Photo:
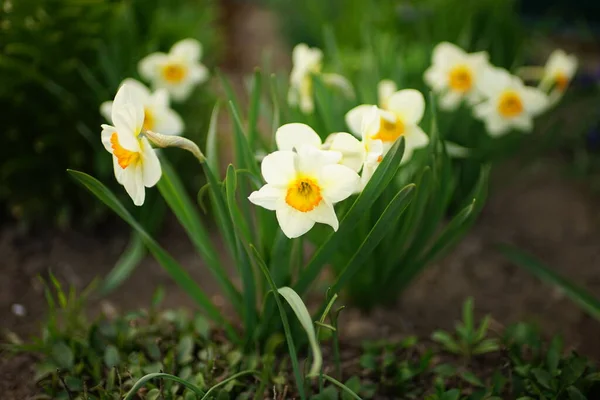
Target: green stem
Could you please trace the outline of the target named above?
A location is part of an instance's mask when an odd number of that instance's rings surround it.
[[[132,400],[137,395],[139,390],[150,380],[156,378],[161,378],[171,380],[181,384],[193,391],[196,395],[201,396],[205,396],[204,392],[201,389],[185,380],[173,375],[168,374],[164,373],[152,373],[146,375],[138,380],[127,394],[123,400]]]
[[[320,375],[327,380],[333,384],[337,386],[348,394],[353,398],[357,400],[361,400],[363,399],[359,396],[353,391],[345,385],[339,381],[332,377],[326,374],[318,374]],[[307,377],[311,378],[317,376],[315,375],[310,375]]]

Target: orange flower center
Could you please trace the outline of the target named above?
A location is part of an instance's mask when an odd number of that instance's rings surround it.
[[[470,68],[465,65],[458,65],[451,69],[449,73],[449,85],[452,90],[464,93],[470,91],[473,85],[473,78],[472,73]]]
[[[510,118],[515,117],[521,114],[524,109],[523,104],[521,98],[517,92],[509,90],[504,92],[500,97],[498,104],[498,111],[500,115],[506,118]]]
[[[162,68],[162,73],[165,80],[170,83],[179,83],[185,78],[186,74],[186,70],[184,66],[177,64],[168,64]]]
[[[394,142],[405,132],[405,127],[402,121],[398,117],[394,122],[390,122],[390,121],[384,118],[380,118],[380,126],[379,130],[376,134],[372,136],[372,139],[378,139],[384,142]]]
[[[143,131],[149,131],[153,130],[155,124],[155,120],[154,115],[151,110],[147,109],[149,108],[144,108],[144,114]]]
[[[285,199],[286,203],[296,210],[303,212],[307,212],[312,210],[319,205],[322,200],[321,189],[318,185],[315,180],[305,177],[300,177],[291,183],[288,187]]]
[[[566,90],[569,83],[569,79],[565,74],[561,72],[556,75],[555,80],[557,88],[561,91],[565,91]]]
[[[133,152],[122,147],[119,142],[117,133],[116,132],[111,135],[110,141],[114,156],[117,158],[119,166],[123,169],[126,169],[129,165],[134,164],[139,160],[140,156],[138,152]]]

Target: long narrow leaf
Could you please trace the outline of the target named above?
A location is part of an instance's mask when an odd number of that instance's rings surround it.
[[[294,312],[300,323],[306,332],[312,350],[313,358],[313,362],[309,374],[315,374],[320,371],[322,364],[322,354],[317,339],[313,323],[310,315],[303,301],[294,290],[288,287],[283,287],[278,289],[279,294],[286,300]]]
[[[578,286],[566,278],[560,275],[531,255],[515,247],[504,244],[499,246],[500,251],[510,260],[543,281],[555,286],[562,290],[570,299],[595,318],[600,321],[600,300],[582,288]]]
[[[277,308],[278,308],[283,326],[286,339],[288,345],[288,349],[293,371],[298,388],[299,395],[302,400],[306,399],[304,387],[304,380],[299,365],[298,358],[287,316],[278,295],[277,296],[278,290],[271,276],[265,263],[261,258],[260,254],[254,246],[250,245],[256,260],[269,285],[270,289],[273,293]]]
[[[206,148],[206,161],[219,179],[219,153],[218,144],[217,131],[219,108],[219,103],[216,103],[211,114],[211,116],[207,135]]]
[[[348,280],[352,278],[370,255],[375,248],[381,241],[389,231],[395,227],[395,223],[410,203],[414,194],[415,184],[410,184],[400,190],[388,205],[361,245],[356,251],[351,259],[342,271],[331,289],[332,293],[337,293],[341,291]]]
[[[171,380],[180,384],[181,384],[194,392],[198,396],[203,396],[206,394],[201,389],[186,380],[170,374],[162,373],[154,373],[148,374],[139,379],[133,386],[129,392],[125,395],[124,400],[132,400],[139,397],[139,390],[143,388],[148,381],[158,378],[161,379]]]
[[[252,86],[250,100],[250,107],[248,115],[248,124],[247,128],[248,132],[248,137],[250,144],[251,148],[256,148],[256,143],[259,135],[257,124],[260,111],[261,96],[262,82],[262,75],[259,69],[255,69],[252,82]]]
[[[163,174],[157,186],[163,197],[167,202],[175,215],[188,234],[188,236],[198,251],[199,254],[223,291],[239,314],[243,306],[240,294],[230,280],[206,229],[203,225],[197,210],[194,206],[178,176],[166,160],[161,160]]]
[[[110,208],[134,229],[140,236],[149,250],[155,258],[172,278],[199,306],[205,310],[209,317],[222,326],[234,342],[239,343],[240,339],[238,335],[230,324],[226,321],[221,312],[215,307],[210,299],[194,281],[180,264],[156,242],[132,216],[120,202],[112,192],[96,179],[84,173],[72,170],[68,170],[69,174],[79,183],[93,194]]]
[[[105,295],[111,292],[122,284],[131,274],[137,265],[142,261],[146,254],[146,250],[144,242],[138,233],[134,232],[131,236],[130,242],[125,250],[121,255],[113,268],[104,280],[101,290],[102,294]]]
[[[324,265],[330,260],[332,256],[337,250],[340,243],[352,232],[359,221],[363,218],[366,211],[371,207],[373,203],[381,194],[396,174],[400,164],[404,149],[404,142],[401,140],[396,142],[383,160],[362,192],[355,201],[351,208],[345,215],[340,223],[338,232],[330,234],[325,241],[318,249],[302,272],[294,288],[300,295],[303,295],[318,275]]]

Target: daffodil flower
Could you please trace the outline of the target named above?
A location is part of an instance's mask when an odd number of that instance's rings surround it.
[[[155,131],[170,135],[180,135],[184,128],[184,123],[180,116],[170,108],[168,94],[165,89],[159,89],[152,93],[147,87],[140,82],[134,79],[129,78],[124,80],[121,86],[126,85],[136,103],[142,104],[144,113],[143,131]],[[112,122],[112,113],[113,101],[103,102],[100,108],[101,113],[108,121]]]
[[[160,162],[154,150],[151,146],[147,138],[141,135],[144,122],[144,109],[142,104],[137,101],[135,90],[124,84],[118,91],[112,104],[111,117],[113,125],[102,124],[101,140],[106,150],[112,154],[114,171],[117,181],[121,184],[132,199],[135,205],[139,206],[143,204],[145,199],[145,187],[153,187],[159,180],[162,173]]]
[[[330,73],[322,73],[322,64],[323,54],[321,50],[317,48],[310,48],[304,43],[295,46],[293,50],[292,57],[293,67],[290,76],[290,86],[288,94],[288,103],[292,106],[298,106],[302,112],[308,114],[314,112],[313,86],[312,75],[318,75],[323,79],[324,83],[340,89],[349,97],[353,95],[352,87],[348,80],[341,75]]]
[[[261,164],[261,172],[267,184],[249,196],[251,202],[266,209],[275,211],[278,222],[284,234],[289,238],[296,238],[306,233],[317,223],[329,224],[336,232],[339,224],[333,205],[349,197],[354,193],[359,182],[359,177],[356,172],[345,166],[338,164],[342,153],[321,150],[309,145],[302,145],[296,151],[286,150],[275,151],[264,158]]]
[[[562,50],[558,49],[551,54],[544,69],[544,74],[539,86],[542,90],[547,91],[551,88],[554,88],[550,93],[550,103],[554,104],[561,98],[568,87],[578,67],[578,59],[573,55],[569,55]]]
[[[521,79],[500,68],[488,68],[481,83],[481,89],[488,99],[474,107],[474,116],[485,121],[487,132],[494,137],[508,133],[512,128],[526,132],[533,130],[533,118],[541,113],[547,107],[548,99],[546,95],[538,89],[525,86]]]
[[[337,151],[343,154],[340,163],[358,172],[362,171],[360,183],[358,191],[362,191],[372,176],[379,164],[382,160],[384,151],[383,142],[379,139],[372,139],[376,135],[380,128],[380,116],[377,106],[372,106],[370,111],[364,114],[361,124],[360,137],[360,141],[354,136],[345,132],[333,133],[326,139],[325,147],[331,151]]]
[[[191,93],[194,87],[208,79],[208,70],[200,61],[202,53],[202,46],[197,40],[189,38],[178,42],[173,45],[168,54],[159,52],[148,55],[139,62],[138,69],[139,74],[145,79],[151,82],[154,89],[166,89],[174,100],[179,101],[185,100]]]
[[[412,89],[405,89],[393,93],[379,102],[382,108],[378,108],[379,120],[379,128],[374,134],[370,134],[368,139],[381,141],[383,145],[383,156],[387,153],[397,139],[402,137],[405,142],[405,148],[402,163],[408,162],[411,158],[414,150],[428,145],[429,139],[425,132],[418,126],[424,114],[425,102],[423,95],[419,91]],[[360,136],[363,126],[363,120],[370,111],[374,105],[359,105],[348,112],[345,117],[348,126],[353,134]]]
[[[440,108],[447,110],[455,110],[465,98],[470,105],[475,104],[483,99],[479,90],[479,82],[482,75],[489,65],[488,61],[489,57],[486,52],[468,53],[453,44],[446,42],[441,42],[434,48],[432,56],[432,65],[424,72],[424,79],[434,92],[440,94]]]

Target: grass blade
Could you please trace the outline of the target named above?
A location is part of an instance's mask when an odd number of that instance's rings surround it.
[[[277,288],[272,278],[264,261],[260,256],[260,254],[254,246],[250,245],[251,249],[260,268],[266,279],[271,291],[273,292],[275,301],[280,314],[281,321],[283,325],[289,353],[296,382],[298,387],[298,391],[301,399],[305,400],[306,398],[304,387],[304,382],[299,365],[296,349],[293,340],[288,320],[282,304],[279,298]]]
[[[183,385],[194,392],[198,396],[205,396],[205,393],[201,389],[189,382],[183,379],[173,375],[164,373],[152,373],[146,375],[141,378],[135,383],[131,389],[125,396],[123,400],[132,400],[138,398],[138,391],[149,381],[156,378],[160,378],[174,381]]]
[[[206,151],[206,161],[210,166],[217,176],[217,179],[219,179],[219,153],[218,144],[217,131],[219,108],[219,103],[216,103],[211,114],[209,126],[207,134]]]
[[[130,242],[124,252],[122,253],[114,267],[106,277],[103,282],[101,290],[102,295],[106,295],[121,285],[131,274],[137,265],[142,261],[146,254],[146,249],[143,240],[135,231],[131,236]]]
[[[279,294],[286,300],[294,312],[300,323],[306,332],[312,350],[313,358],[313,362],[309,374],[311,375],[316,374],[320,371],[322,364],[322,354],[318,343],[312,319],[303,301],[294,290],[288,287],[283,287],[278,289]]]
[[[240,339],[238,335],[230,324],[226,321],[221,312],[215,307],[210,299],[203,291],[193,280],[182,266],[152,238],[119,201],[113,193],[98,180],[82,172],[71,170],[67,170],[72,177],[80,184],[87,189],[111,209],[134,229],[140,236],[149,250],[165,270],[171,277],[207,314],[214,321],[223,327],[233,342],[239,343]]]
[[[252,81],[252,87],[250,99],[250,107],[248,117],[248,123],[247,127],[249,140],[251,148],[256,148],[256,144],[259,132],[257,126],[258,118],[260,110],[262,82],[262,75],[259,69],[255,69]]]
[[[246,370],[248,371],[243,371],[235,374],[227,378],[211,387],[204,395],[201,400],[210,399],[209,394],[210,396],[211,392],[215,390],[240,377],[246,375],[255,375],[260,378],[260,374],[258,371],[252,370]]]
[[[595,318],[600,321],[600,300],[595,297],[584,289],[576,285],[567,279],[560,275],[531,255],[513,246],[504,244],[499,246],[500,251],[512,262],[522,267],[538,278],[561,289],[570,299]]]

